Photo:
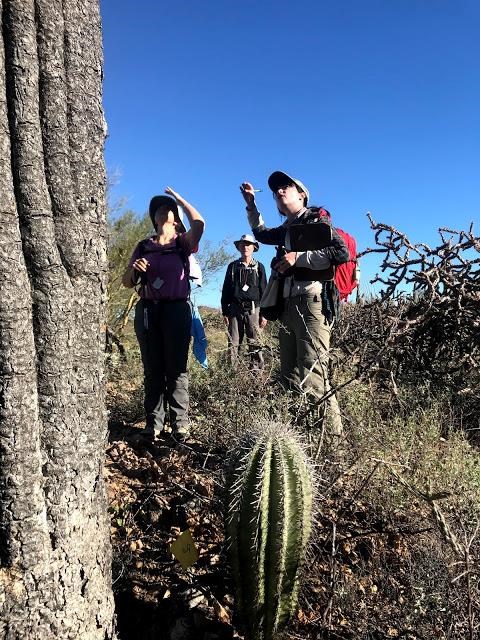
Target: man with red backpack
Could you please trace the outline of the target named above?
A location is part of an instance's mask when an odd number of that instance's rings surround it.
[[[278,210],[285,219],[281,225],[273,228],[267,228],[255,203],[255,190],[251,183],[245,182],[239,187],[246,202],[247,216],[254,236],[259,242],[277,246],[277,254],[272,266],[277,276],[281,279],[283,306],[279,319],[281,325],[279,333],[281,380],[289,387],[307,393],[313,400],[321,398],[329,391],[328,368],[331,329],[338,305],[338,293],[332,282],[334,268],[349,261],[349,253],[346,244],[325,215],[321,215],[319,208],[308,208],[309,191],[301,181],[281,171],[274,171],[267,181],[273,194]],[[296,225],[327,225],[313,229],[310,235],[307,228],[306,236],[317,234],[326,238],[321,249],[296,250],[292,243],[292,237],[296,236]],[[333,417],[333,428],[336,433],[341,433],[341,420],[338,410]],[[326,403],[322,403],[323,416]]]

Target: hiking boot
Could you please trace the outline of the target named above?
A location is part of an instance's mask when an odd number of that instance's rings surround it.
[[[164,431],[160,429],[156,428],[149,427],[145,427],[141,432],[141,438],[146,441],[153,442],[158,439],[164,437]]]
[[[184,443],[190,436],[190,429],[188,424],[184,424],[180,425],[174,425],[172,428],[172,436],[176,441],[180,443]]]

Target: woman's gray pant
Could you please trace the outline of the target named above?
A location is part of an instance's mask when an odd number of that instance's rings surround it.
[[[164,429],[166,415],[168,406],[170,423],[173,432],[189,432],[188,415],[189,402],[187,364],[191,333],[191,309],[189,301],[147,301],[141,300],[136,304],[134,326],[140,348],[144,371],[144,384],[145,396],[144,405],[146,417],[146,431],[158,434]]]

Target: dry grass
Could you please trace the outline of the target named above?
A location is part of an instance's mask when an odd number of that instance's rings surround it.
[[[447,393],[434,395],[428,386],[400,384],[394,389],[379,379],[354,381],[338,394],[346,433],[342,442],[316,430],[306,431],[312,453],[317,456],[319,506],[298,617],[292,629],[290,638],[337,638],[362,640],[394,637],[461,639],[478,637],[474,615],[479,609],[477,565],[480,553],[476,527],[480,517],[480,465],[477,450],[471,445],[464,432],[455,428],[459,421],[455,404]],[[265,337],[268,347],[266,375],[252,374],[245,365],[234,376],[226,361],[226,337],[219,312],[203,311],[210,344],[209,369],[204,371],[192,360],[190,372],[192,413],[195,435],[201,444],[202,458],[177,461],[174,455],[175,478],[190,477],[185,464],[191,465],[192,471],[214,452],[216,462],[215,475],[205,483],[220,482],[221,460],[243,432],[263,418],[296,423],[301,430],[307,426],[296,399],[282,391],[273,381],[277,368],[274,325]],[[112,424],[130,426],[141,416],[141,372],[133,340],[127,351],[127,363],[112,362],[110,407]],[[139,581],[138,554],[125,545],[116,544],[117,558],[127,556]],[[229,600],[227,575],[216,571],[214,597]],[[218,522],[219,501],[201,502],[202,517]],[[165,474],[160,481],[148,480],[157,493],[173,491]],[[347,362],[336,370],[337,383],[350,377],[353,364]],[[117,484],[122,476],[130,491],[141,491],[132,487],[133,480],[123,477],[120,464],[115,471]],[[223,531],[215,529],[215,554],[222,545]],[[169,563],[163,549],[155,555],[152,549],[149,558]],[[159,606],[154,599],[141,601],[155,613]],[[194,566],[189,581],[203,580]],[[143,538],[142,523],[137,521],[136,540]],[[122,576],[122,590],[133,585],[131,579]],[[177,611],[182,612],[182,604],[171,588]],[[167,528],[179,526],[170,512]],[[156,464],[161,464],[162,452],[157,452]],[[142,459],[141,448],[131,454]],[[227,580],[223,591],[217,580]],[[161,565],[149,569],[161,574]],[[219,637],[232,637],[225,629]],[[203,562],[208,564],[208,544]],[[167,575],[174,576],[170,563]],[[138,494],[133,502],[142,504]],[[197,517],[192,506],[192,522]],[[198,634],[200,640],[211,636]],[[212,613],[218,625],[222,622]]]

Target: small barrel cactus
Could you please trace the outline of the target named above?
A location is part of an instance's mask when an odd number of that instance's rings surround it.
[[[247,435],[232,460],[232,469],[227,484],[227,543],[236,591],[236,602],[249,640],[269,640],[288,622],[296,608],[300,573],[311,529],[312,495],[312,473],[306,456],[294,432],[276,424],[268,423],[260,426],[256,433]]]

